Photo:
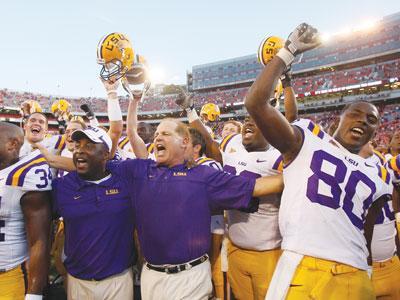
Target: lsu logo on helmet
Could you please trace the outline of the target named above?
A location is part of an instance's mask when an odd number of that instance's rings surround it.
[[[217,120],[220,115],[220,110],[218,106],[216,104],[212,103],[208,103],[204,105],[203,105],[200,112],[200,115],[207,121],[213,122]]]
[[[261,42],[261,43],[258,50],[258,61],[264,66],[271,60],[284,45],[284,40],[279,37],[275,36],[270,36],[266,38]]]
[[[131,69],[134,58],[134,52],[130,41],[124,34],[118,33],[112,33],[103,37],[100,41],[97,48],[97,61],[102,67],[100,74],[101,78],[106,81],[113,80],[117,80],[121,78]]]

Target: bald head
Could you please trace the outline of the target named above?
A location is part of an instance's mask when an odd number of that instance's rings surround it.
[[[24,136],[23,132],[21,128],[13,124],[5,122],[0,122],[0,165],[1,169],[2,169],[18,161],[20,148],[24,142]]]

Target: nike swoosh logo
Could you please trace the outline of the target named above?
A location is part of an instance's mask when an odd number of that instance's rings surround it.
[[[373,167],[375,166],[371,165],[370,165],[366,163],[365,163],[366,166],[374,168]]]
[[[79,196],[75,196],[73,197],[75,201],[76,200],[78,199],[81,198],[80,194]]]
[[[261,160],[257,159],[256,161],[257,163],[266,162],[268,160]]]

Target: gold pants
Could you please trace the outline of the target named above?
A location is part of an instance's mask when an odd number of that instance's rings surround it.
[[[377,299],[382,300],[395,300],[400,299],[400,261],[397,255],[384,262],[374,262],[373,265],[372,282],[375,292]]]
[[[21,266],[19,266],[6,272],[0,273],[0,300],[23,300],[25,297],[25,284],[23,271]]]
[[[370,300],[375,299],[375,294],[370,280],[366,271],[344,264],[333,261],[326,260],[305,256],[298,266],[290,285],[286,299],[295,300],[301,299],[346,300]]]
[[[259,299],[264,300],[267,291],[274,271],[282,251],[279,249],[264,251],[257,251],[242,249],[237,247],[230,242],[228,246],[228,263],[229,267],[228,274],[228,280],[236,299],[241,300],[253,299],[257,300]]]

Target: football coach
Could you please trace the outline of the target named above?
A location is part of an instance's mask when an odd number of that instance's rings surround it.
[[[142,253],[147,263],[143,266],[141,281],[142,298],[146,300],[151,299],[208,299],[212,292],[211,272],[207,254],[209,250],[211,237],[210,229],[211,211],[215,209],[257,209],[258,202],[254,197],[281,192],[283,188],[282,176],[263,177],[256,180],[233,175],[204,166],[196,166],[185,159],[185,153],[190,141],[189,131],[186,125],[174,119],[164,119],[157,128],[154,140],[156,161],[136,159],[119,162],[109,162],[106,167],[119,178],[124,178],[130,190],[133,212]]]
[[[132,266],[136,254],[134,244],[134,218],[126,181],[122,180],[120,173],[107,170],[106,163],[109,158],[112,145],[112,141],[106,132],[100,128],[90,127],[84,130],[77,130],[71,135],[76,144],[73,153],[73,160],[76,170],[61,178],[53,180],[54,207],[57,214],[63,218],[65,226],[65,252],[66,258],[64,262],[68,275],[68,286],[67,291],[68,299],[112,299],[133,300],[133,283]]]

